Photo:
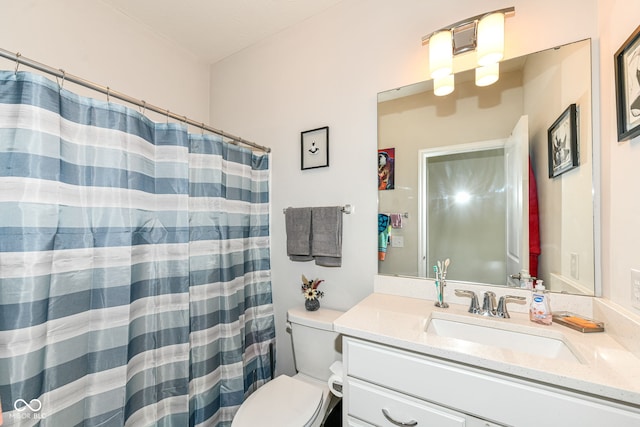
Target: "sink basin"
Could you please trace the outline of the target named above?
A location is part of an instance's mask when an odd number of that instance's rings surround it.
[[[528,333],[502,329],[472,323],[468,323],[455,320],[439,318],[432,318],[429,322],[426,329],[427,334],[441,336],[514,351],[551,359],[576,362],[580,363],[580,361],[567,345],[560,339],[537,335]],[[483,321],[480,317],[477,321]]]

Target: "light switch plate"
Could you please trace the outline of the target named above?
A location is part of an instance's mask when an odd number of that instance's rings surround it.
[[[403,236],[396,235],[392,235],[391,238],[391,246],[399,248],[404,247],[404,240]]]
[[[631,298],[633,307],[640,310],[640,270],[631,269]]]

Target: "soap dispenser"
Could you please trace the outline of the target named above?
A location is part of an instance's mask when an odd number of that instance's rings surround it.
[[[548,291],[546,291],[542,280],[537,280],[534,288],[532,292],[532,298],[529,313],[530,321],[546,325],[552,324],[552,314],[550,306],[549,295]]]

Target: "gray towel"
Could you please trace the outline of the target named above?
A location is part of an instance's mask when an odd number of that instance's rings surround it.
[[[317,265],[332,267],[337,267],[341,266],[342,235],[342,207],[317,207],[312,209],[311,216],[312,231],[311,244],[311,253]]]
[[[309,261],[313,259],[311,255],[311,208],[287,208],[285,212],[285,216],[287,240],[287,254],[292,261]]]

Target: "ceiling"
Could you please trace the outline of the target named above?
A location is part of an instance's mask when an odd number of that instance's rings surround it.
[[[208,63],[214,63],[287,28],[298,24],[338,3],[343,0],[101,0],[104,2],[154,32],[193,53],[201,60]]]

